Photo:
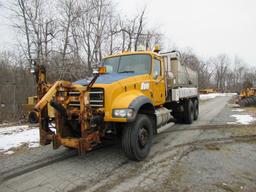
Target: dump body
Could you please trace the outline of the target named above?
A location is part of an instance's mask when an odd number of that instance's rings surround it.
[[[178,102],[180,99],[184,98],[197,97],[198,95],[198,77],[197,73],[185,65],[181,63],[179,57],[179,53],[177,52],[171,52],[169,53],[165,53],[161,54],[163,58],[164,63],[167,94],[166,102],[170,101],[174,101]]]
[[[55,149],[62,145],[73,148],[77,148],[81,154],[92,149],[103,142],[106,138],[113,137],[122,137],[122,145],[127,156],[132,159],[141,160],[148,154],[152,140],[152,135],[156,133],[158,128],[166,124],[170,121],[172,115],[176,118],[181,114],[185,122],[190,123],[195,119],[197,119],[198,105],[197,74],[187,67],[180,64],[178,53],[170,53],[160,54],[156,52],[148,51],[139,51],[135,52],[127,52],[109,56],[103,59],[101,65],[106,73],[101,75],[97,74],[90,80],[86,79],[77,81],[73,83],[65,81],[58,81],[51,85],[41,84],[43,87],[38,86],[38,90],[45,90],[35,108],[40,114],[40,142],[43,146],[52,142]],[[55,109],[55,133],[49,125],[48,104]]]
[[[179,53],[175,52],[171,53],[165,53],[161,54],[164,60],[165,65],[165,69],[168,87],[171,88],[179,87],[184,86],[193,85],[191,86],[197,87],[198,85],[198,76],[196,71],[194,71],[185,65],[181,63],[179,57]]]

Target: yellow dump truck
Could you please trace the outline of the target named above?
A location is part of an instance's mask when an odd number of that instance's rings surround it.
[[[50,85],[46,83],[45,67],[34,65],[30,68],[34,74],[36,74],[38,86],[37,88],[40,99],[35,108],[40,114],[40,141],[41,145],[53,143],[53,148],[56,149],[62,145],[71,148],[77,148],[80,154],[91,150],[103,142],[107,138],[113,138],[117,137],[121,138],[123,151],[129,159],[136,160],[143,160],[149,153],[152,143],[153,135],[157,133],[157,129],[168,124],[173,116],[178,122],[183,123],[190,124],[198,118],[199,111],[198,86],[197,73],[180,63],[180,57],[179,53],[175,51],[163,53],[159,53],[159,48],[152,51],[146,51],[124,52],[106,57],[102,60],[99,68],[94,73],[92,80],[79,80],[75,82],[62,81],[58,81]],[[55,119],[56,131],[49,130],[48,104],[50,104],[55,110]]]

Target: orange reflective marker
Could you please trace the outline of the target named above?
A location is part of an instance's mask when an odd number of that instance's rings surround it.
[[[106,73],[106,67],[99,67],[98,70],[99,74],[103,74]]]

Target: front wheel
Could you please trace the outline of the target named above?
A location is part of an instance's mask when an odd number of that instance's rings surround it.
[[[153,131],[153,126],[148,116],[147,116],[143,114],[138,114],[136,119],[134,122],[126,124],[123,130],[122,139],[122,146],[124,151],[126,155],[129,159],[134,160],[140,161],[146,158],[150,151],[151,145],[152,147]]]

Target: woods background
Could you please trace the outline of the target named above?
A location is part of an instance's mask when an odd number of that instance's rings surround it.
[[[232,57],[222,53],[216,56],[205,58],[195,54],[192,48],[181,49],[171,45],[170,44],[159,26],[155,28],[150,27],[150,18],[147,17],[147,12],[146,8],[140,11],[135,15],[129,18],[118,12],[117,6],[110,0],[12,0],[0,5],[0,9],[7,9],[11,12],[10,23],[13,29],[18,34],[16,45],[13,50],[3,51],[0,52],[0,78],[1,82],[0,87],[0,121],[15,120],[19,119],[22,115],[22,104],[26,102],[27,97],[35,95],[35,82],[32,75],[28,71],[28,67],[32,59],[36,59],[46,66],[48,82],[52,82],[59,79],[71,80],[72,81],[90,76],[93,66],[99,63],[103,56],[127,50],[137,50],[138,46],[143,45],[148,49],[152,49],[155,44],[160,44],[163,50],[168,50],[177,49],[181,52],[182,58],[182,62],[193,69],[199,71],[199,88],[215,88],[221,91],[237,92],[246,87],[250,87],[256,84],[256,67],[248,67],[246,63],[237,55]]]

